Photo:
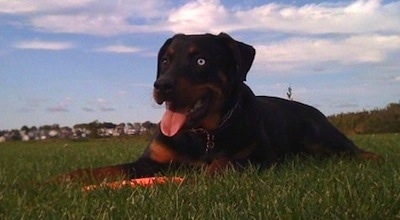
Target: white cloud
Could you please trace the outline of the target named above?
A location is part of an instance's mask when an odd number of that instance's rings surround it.
[[[43,31],[48,31],[58,33],[73,33],[77,34],[100,35],[114,35],[126,33],[139,32],[143,32],[148,28],[145,26],[132,25],[127,22],[126,18],[118,15],[108,14],[82,14],[78,15],[50,15],[40,16],[32,19],[33,26]]]
[[[37,7],[36,7],[34,2],[32,1],[27,2],[21,1],[14,1],[4,0],[0,0],[0,13],[8,13],[12,14],[19,13],[24,13],[31,12],[35,11]]]
[[[100,105],[107,104],[108,102],[106,99],[102,98],[97,98],[97,103]]]
[[[40,6],[41,13],[33,14],[29,19],[33,27],[39,30],[47,32],[83,34],[91,35],[110,36],[129,33],[166,31],[165,25],[157,25],[157,21],[166,16],[168,10],[163,8],[165,4],[156,0],[142,1],[137,0],[133,1],[92,1],[88,0],[79,4],[59,3],[57,7],[52,7],[46,10],[46,2],[42,0]],[[76,10],[70,10],[73,6]]]
[[[82,107],[82,110],[86,112],[95,112],[96,110],[92,108],[88,107]]]
[[[36,40],[32,40],[34,41],[24,41],[14,44],[14,47],[19,49],[23,49],[42,50],[64,50],[73,48],[74,46],[72,43],[68,42],[45,41]]]
[[[297,6],[275,3],[270,3],[251,8],[242,8],[238,6],[230,8],[223,5],[220,0],[200,0],[190,1],[182,5],[174,6],[169,2],[153,0],[145,1],[138,0],[126,1],[98,1],[88,0],[60,1],[56,2],[49,0],[25,1],[18,1],[0,0],[0,13],[24,14],[24,12],[34,12],[27,15],[33,27],[47,32],[87,34],[92,35],[114,35],[127,33],[168,31],[189,33],[210,32],[214,33],[222,31],[229,32],[248,30],[253,30],[259,32],[268,32],[273,31],[297,34],[346,34],[379,32],[400,33],[400,1],[385,3],[378,0],[360,0],[348,3],[336,3],[306,4],[302,6]]]
[[[400,36],[395,35],[387,36],[386,35],[369,35],[351,36],[346,38],[334,39],[306,38],[292,38],[278,42],[273,42],[267,45],[263,44],[256,45],[257,52],[255,64],[261,66],[266,66],[275,71],[292,71],[302,66],[306,65],[311,66],[326,62],[332,62],[347,65],[361,63],[374,63],[383,62],[391,52],[395,51],[400,49]]]
[[[111,107],[110,107],[103,106],[99,107],[99,110],[102,112],[111,112],[117,110],[115,108]]]
[[[57,11],[74,8],[82,7],[88,5],[88,3],[93,2],[93,0],[76,0],[64,1],[42,0],[37,0],[33,1],[25,0],[0,0],[0,13],[15,14],[35,13]]]
[[[82,111],[89,112],[111,112],[116,110],[110,102],[106,99],[100,97],[93,101],[89,101],[87,105],[81,108]]]
[[[119,96],[124,96],[128,94],[128,92],[124,90],[118,90],[117,93]]]
[[[392,52],[397,52],[400,48],[400,1],[384,3],[378,0],[362,0],[346,3],[335,3],[307,4],[300,6],[272,3],[246,9],[238,7],[228,8],[218,0],[197,0],[188,3],[172,11],[168,20],[171,30],[175,32],[193,33],[206,32],[217,33],[221,31],[230,32],[252,31],[246,36],[251,36],[254,40],[239,39],[254,45],[258,49],[254,68],[277,72],[299,72],[305,69],[315,71],[325,71],[327,63],[334,65],[356,65],[362,63],[380,63],[385,62]],[[275,34],[280,35],[279,40],[271,38]]]
[[[66,106],[58,105],[56,106],[47,108],[46,110],[49,112],[54,112],[52,113],[57,112],[69,112],[69,110]]]
[[[224,30],[223,25],[227,18],[229,18],[229,12],[225,8],[218,0],[200,0],[188,3],[171,13],[168,19],[169,24],[173,32],[192,33],[196,33],[208,31],[211,32],[218,32]]]
[[[49,106],[46,110],[50,112],[69,112],[69,110],[68,106],[73,102],[73,98],[71,97],[66,97],[64,100],[57,105],[50,107]]]
[[[256,46],[257,50],[256,65],[280,71],[289,71],[305,65],[311,66],[315,70],[322,70],[317,64],[325,62],[333,62],[343,64],[371,63],[384,62],[391,52],[399,50],[400,26],[400,1],[386,3],[378,0],[360,0],[349,2],[310,4],[299,6],[276,3],[270,3],[254,7],[245,8],[238,6],[229,8],[219,0],[197,0],[189,1],[179,5],[154,0],[144,1],[135,0],[129,1],[100,1],[86,0],[82,1],[54,2],[49,0],[25,1],[16,1],[0,0],[0,10],[17,13],[32,11],[27,18],[31,23],[32,27],[43,32],[68,33],[107,36],[144,32],[166,32],[201,33],[206,32],[217,33],[221,31],[236,33],[250,32],[247,39],[239,39]],[[17,43],[16,48],[59,50],[71,48],[72,44],[64,42],[50,42],[32,41]],[[103,52],[124,53],[133,53],[138,52],[139,48],[123,45],[111,45],[95,50]],[[268,40],[275,34],[279,34],[279,40],[274,39]],[[17,5],[19,9],[12,11]]]
[[[117,110],[113,107],[112,106],[109,101],[103,98],[98,98],[97,101],[97,107],[99,111],[104,112],[109,112]]]
[[[97,49],[96,50],[96,51],[101,52],[121,53],[136,53],[140,51],[140,49],[135,47],[128,46],[119,44],[115,45],[112,45]]]
[[[290,5],[271,3],[248,9],[227,9],[217,0],[200,0],[188,3],[172,12],[169,18],[172,31],[196,32],[201,31],[212,31],[216,29],[222,29],[226,31],[254,30],[259,32],[272,31],[277,31],[287,33],[322,34],[333,33],[365,33],[379,31],[394,31],[400,34],[400,2],[396,2],[384,4],[377,0],[360,0],[347,4],[308,4],[299,7]]]

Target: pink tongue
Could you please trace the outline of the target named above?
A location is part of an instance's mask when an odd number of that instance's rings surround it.
[[[166,109],[166,111],[163,116],[160,124],[161,132],[166,136],[171,137],[175,135],[180,129],[183,125],[186,119],[186,115],[182,113],[176,112],[174,112],[168,109]]]

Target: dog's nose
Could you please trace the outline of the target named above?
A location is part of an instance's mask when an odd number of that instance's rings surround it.
[[[172,92],[173,88],[173,81],[168,78],[164,78],[160,77],[162,78],[157,79],[154,84],[154,88],[160,92],[166,95]]]

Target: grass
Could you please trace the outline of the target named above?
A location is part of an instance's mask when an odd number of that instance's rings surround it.
[[[304,157],[296,157],[282,165],[260,173],[251,168],[241,173],[229,171],[218,177],[207,177],[200,173],[179,173],[191,181],[181,185],[169,184],[152,187],[125,188],[118,190],[101,189],[87,193],[81,192],[81,185],[49,185],[43,183],[51,177],[76,168],[107,165],[131,161],[138,156],[146,144],[146,140],[138,139],[118,139],[94,140],[78,142],[74,141],[18,142],[0,143],[0,219],[400,219],[400,135],[389,135],[374,135],[356,136],[352,139],[360,146],[378,153],[385,159],[384,163],[363,162],[338,158],[325,159]]]

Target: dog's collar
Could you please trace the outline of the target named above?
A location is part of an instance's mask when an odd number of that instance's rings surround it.
[[[212,131],[208,131],[207,129],[201,128],[197,128],[191,129],[191,132],[196,133],[200,133],[206,135],[206,148],[205,150],[206,154],[210,152],[215,146],[215,141],[214,143],[215,135],[217,134],[233,123],[234,119],[237,114],[240,107],[240,102],[238,101],[222,118],[222,120],[220,124],[216,129]]]
[[[198,133],[206,135],[205,153],[207,154],[215,147],[214,136],[215,138],[214,134],[210,133],[210,132],[203,128],[197,128],[195,129],[191,129],[191,132],[198,134]]]
[[[240,102],[238,101],[226,114],[222,117],[222,121],[219,126],[213,133],[216,133],[214,132],[224,128],[229,125],[232,121],[234,117],[235,113],[237,113],[240,106]]]

